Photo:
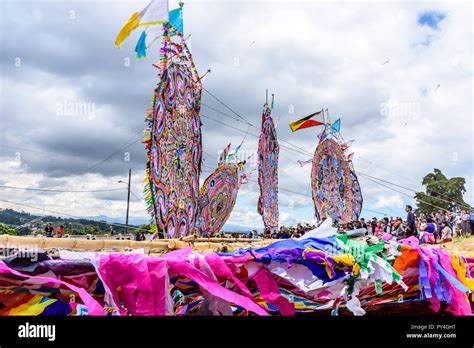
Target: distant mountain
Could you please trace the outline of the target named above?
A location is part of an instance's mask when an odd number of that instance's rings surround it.
[[[232,224],[225,224],[222,230],[228,232],[249,232],[253,230],[257,230],[259,232],[263,232],[263,229],[261,228],[256,228],[238,225]]]
[[[98,215],[94,216],[87,216],[83,218],[85,218],[97,221],[104,221],[108,223],[116,223],[125,224],[125,217],[111,217],[104,215]],[[149,224],[150,222],[150,218],[144,217],[129,217],[129,225],[135,225],[140,226],[144,224]]]
[[[19,212],[12,209],[0,209],[0,223],[4,223],[18,229],[27,229],[31,232],[35,230],[43,230],[46,223],[52,223],[54,229],[61,224],[65,227],[66,233],[73,234],[87,234],[108,233],[110,224],[116,224],[113,229],[118,233],[123,233],[125,229],[124,222],[125,219],[113,218],[103,215],[79,218],[62,217],[47,215],[35,215],[25,212]],[[128,224],[132,227],[138,227],[145,223],[149,223],[148,219],[142,218],[130,218]]]
[[[55,226],[61,224],[73,224],[78,228],[90,226],[97,226],[101,231],[106,232],[109,224],[125,224],[125,217],[112,217],[104,215],[86,216],[80,218],[60,217],[48,215],[34,215],[24,212],[19,212],[12,209],[0,209],[0,222],[16,227],[28,224],[30,224],[34,227],[42,229],[45,223],[50,222]],[[255,229],[259,232],[263,232],[263,228],[256,228],[233,224],[225,224],[222,231],[231,232],[249,232]],[[144,224],[149,224],[151,220],[147,217],[129,217],[129,225],[138,227]],[[122,226],[116,226],[115,229],[123,230]]]

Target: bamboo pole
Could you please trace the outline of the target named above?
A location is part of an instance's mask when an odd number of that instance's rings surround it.
[[[54,248],[61,249],[84,250],[140,249],[142,248],[148,251],[159,250],[170,250],[181,249],[192,246],[194,250],[230,250],[248,247],[259,247],[270,244],[275,241],[269,239],[263,240],[245,239],[207,238],[198,238],[191,236],[184,237],[180,240],[176,239],[171,239],[155,241],[138,241],[107,239],[100,239],[92,240],[76,238],[61,238],[31,237],[0,235],[0,248],[37,247],[35,248],[48,249]]]

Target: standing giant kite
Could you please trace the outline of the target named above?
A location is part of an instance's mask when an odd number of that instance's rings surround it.
[[[332,138],[328,138],[319,143],[315,151],[312,163],[311,179],[312,185],[312,196],[316,210],[316,214],[320,218],[329,216],[335,221],[340,221],[344,223],[352,221],[354,210],[353,174],[350,169],[348,161],[339,143]]]
[[[192,233],[194,229],[199,191],[199,178],[201,170],[202,149],[201,144],[200,100],[202,87],[190,54],[182,37],[179,33],[174,32],[174,36],[181,39],[180,43],[173,43],[165,25],[165,30],[161,61],[161,79],[154,93],[153,106],[148,115],[145,142],[148,152],[147,173],[145,193],[149,211],[156,222],[157,232],[161,232],[165,238],[172,238],[186,235]]]
[[[211,236],[220,231],[229,217],[232,211],[236,201],[237,195],[240,185],[240,179],[239,172],[242,165],[224,161],[219,164],[217,169],[205,180],[203,185],[200,190],[198,206],[198,211],[196,221],[196,228],[199,235],[204,235]]]
[[[272,231],[278,228],[279,213],[278,208],[278,166],[279,148],[276,130],[271,113],[271,110],[266,103],[262,113],[262,121],[261,130],[258,147],[258,181],[260,189],[260,195],[258,203],[258,213],[262,215],[264,226],[268,230]]]

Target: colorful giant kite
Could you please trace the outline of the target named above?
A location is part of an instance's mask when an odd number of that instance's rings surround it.
[[[182,40],[178,43],[172,42],[168,31],[169,27],[165,25],[162,55],[160,59],[161,78],[154,94],[153,107],[148,114],[145,143],[148,153],[147,173],[145,193],[149,211],[156,222],[157,229],[162,232],[165,237],[172,238],[186,235],[192,233],[194,229],[199,193],[199,178],[201,170],[202,149],[201,144],[200,100],[202,87],[190,54],[184,41],[179,32],[174,31],[174,35]]]
[[[279,213],[278,208],[278,167],[279,147],[277,139],[277,135],[270,108],[265,104],[262,116],[262,124],[258,147],[258,181],[260,189],[260,195],[258,203],[258,211],[263,219],[264,227],[270,230],[274,230],[278,228]]]
[[[353,220],[358,220],[362,210],[363,198],[359,182],[354,170],[352,166],[352,162],[350,162],[351,174],[352,188],[353,202]]]
[[[333,139],[329,138],[319,143],[314,154],[311,174],[312,190],[312,196],[318,217],[321,218],[329,216],[333,219],[345,223],[353,220],[353,216],[354,198],[352,184],[352,176],[348,161],[339,143]]]
[[[213,235],[221,230],[231,213],[236,201],[238,191],[240,186],[239,171],[239,166],[231,162],[220,162],[218,167],[204,182],[199,194],[198,211],[196,221],[196,227],[199,235],[205,235],[209,236]]]

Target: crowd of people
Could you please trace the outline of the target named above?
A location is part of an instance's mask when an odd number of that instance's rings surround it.
[[[421,243],[426,243],[430,244],[441,243],[452,241],[453,238],[471,235],[474,230],[474,209],[455,212],[444,211],[442,210],[428,214],[415,215],[411,206],[407,205],[405,209],[407,214],[405,220],[401,217],[386,217],[379,219],[374,217],[368,221],[363,218],[347,223],[342,224],[334,223],[339,233],[348,233],[354,230],[365,230],[365,234],[382,238],[386,233],[385,238],[390,237],[398,239],[403,239],[412,236],[419,238]],[[325,219],[322,219],[318,224],[312,225],[307,223],[289,227],[282,226],[276,231],[272,232],[266,229],[264,231],[264,238],[280,239],[295,238],[301,237],[308,231],[312,230],[319,226]]]
[[[269,229],[265,229],[263,236],[264,238],[279,239],[298,238],[302,236],[307,232],[316,228],[318,226],[307,223],[301,224],[303,223],[298,223],[297,225],[292,227],[280,226],[279,230],[271,232]]]
[[[425,214],[415,215],[411,206],[407,205],[405,209],[407,214],[405,220],[401,217],[386,217],[379,219],[374,217],[368,221],[363,218],[347,223],[342,224],[335,222],[333,226],[337,228],[339,233],[350,233],[350,231],[358,230],[362,231],[367,235],[373,235],[380,238],[387,237],[402,239],[412,236],[419,238],[421,243],[435,244],[452,241],[453,238],[471,235],[474,231],[474,209],[452,212],[440,210],[429,214]],[[264,229],[263,233],[263,238],[274,239],[281,239],[298,238],[302,236],[307,232],[317,228],[326,219],[323,219],[315,225],[307,223],[299,223],[295,226],[290,227],[280,226],[278,230],[272,231],[268,229]],[[64,226],[61,225],[54,229],[51,223],[47,223],[44,232],[46,237],[55,237],[60,238],[64,236]],[[262,237],[255,229],[247,234],[233,233],[229,235],[222,232],[211,237],[248,238],[260,238]],[[135,233],[135,240],[146,240],[145,233]],[[114,236],[116,234],[112,226],[110,225],[109,236]]]

